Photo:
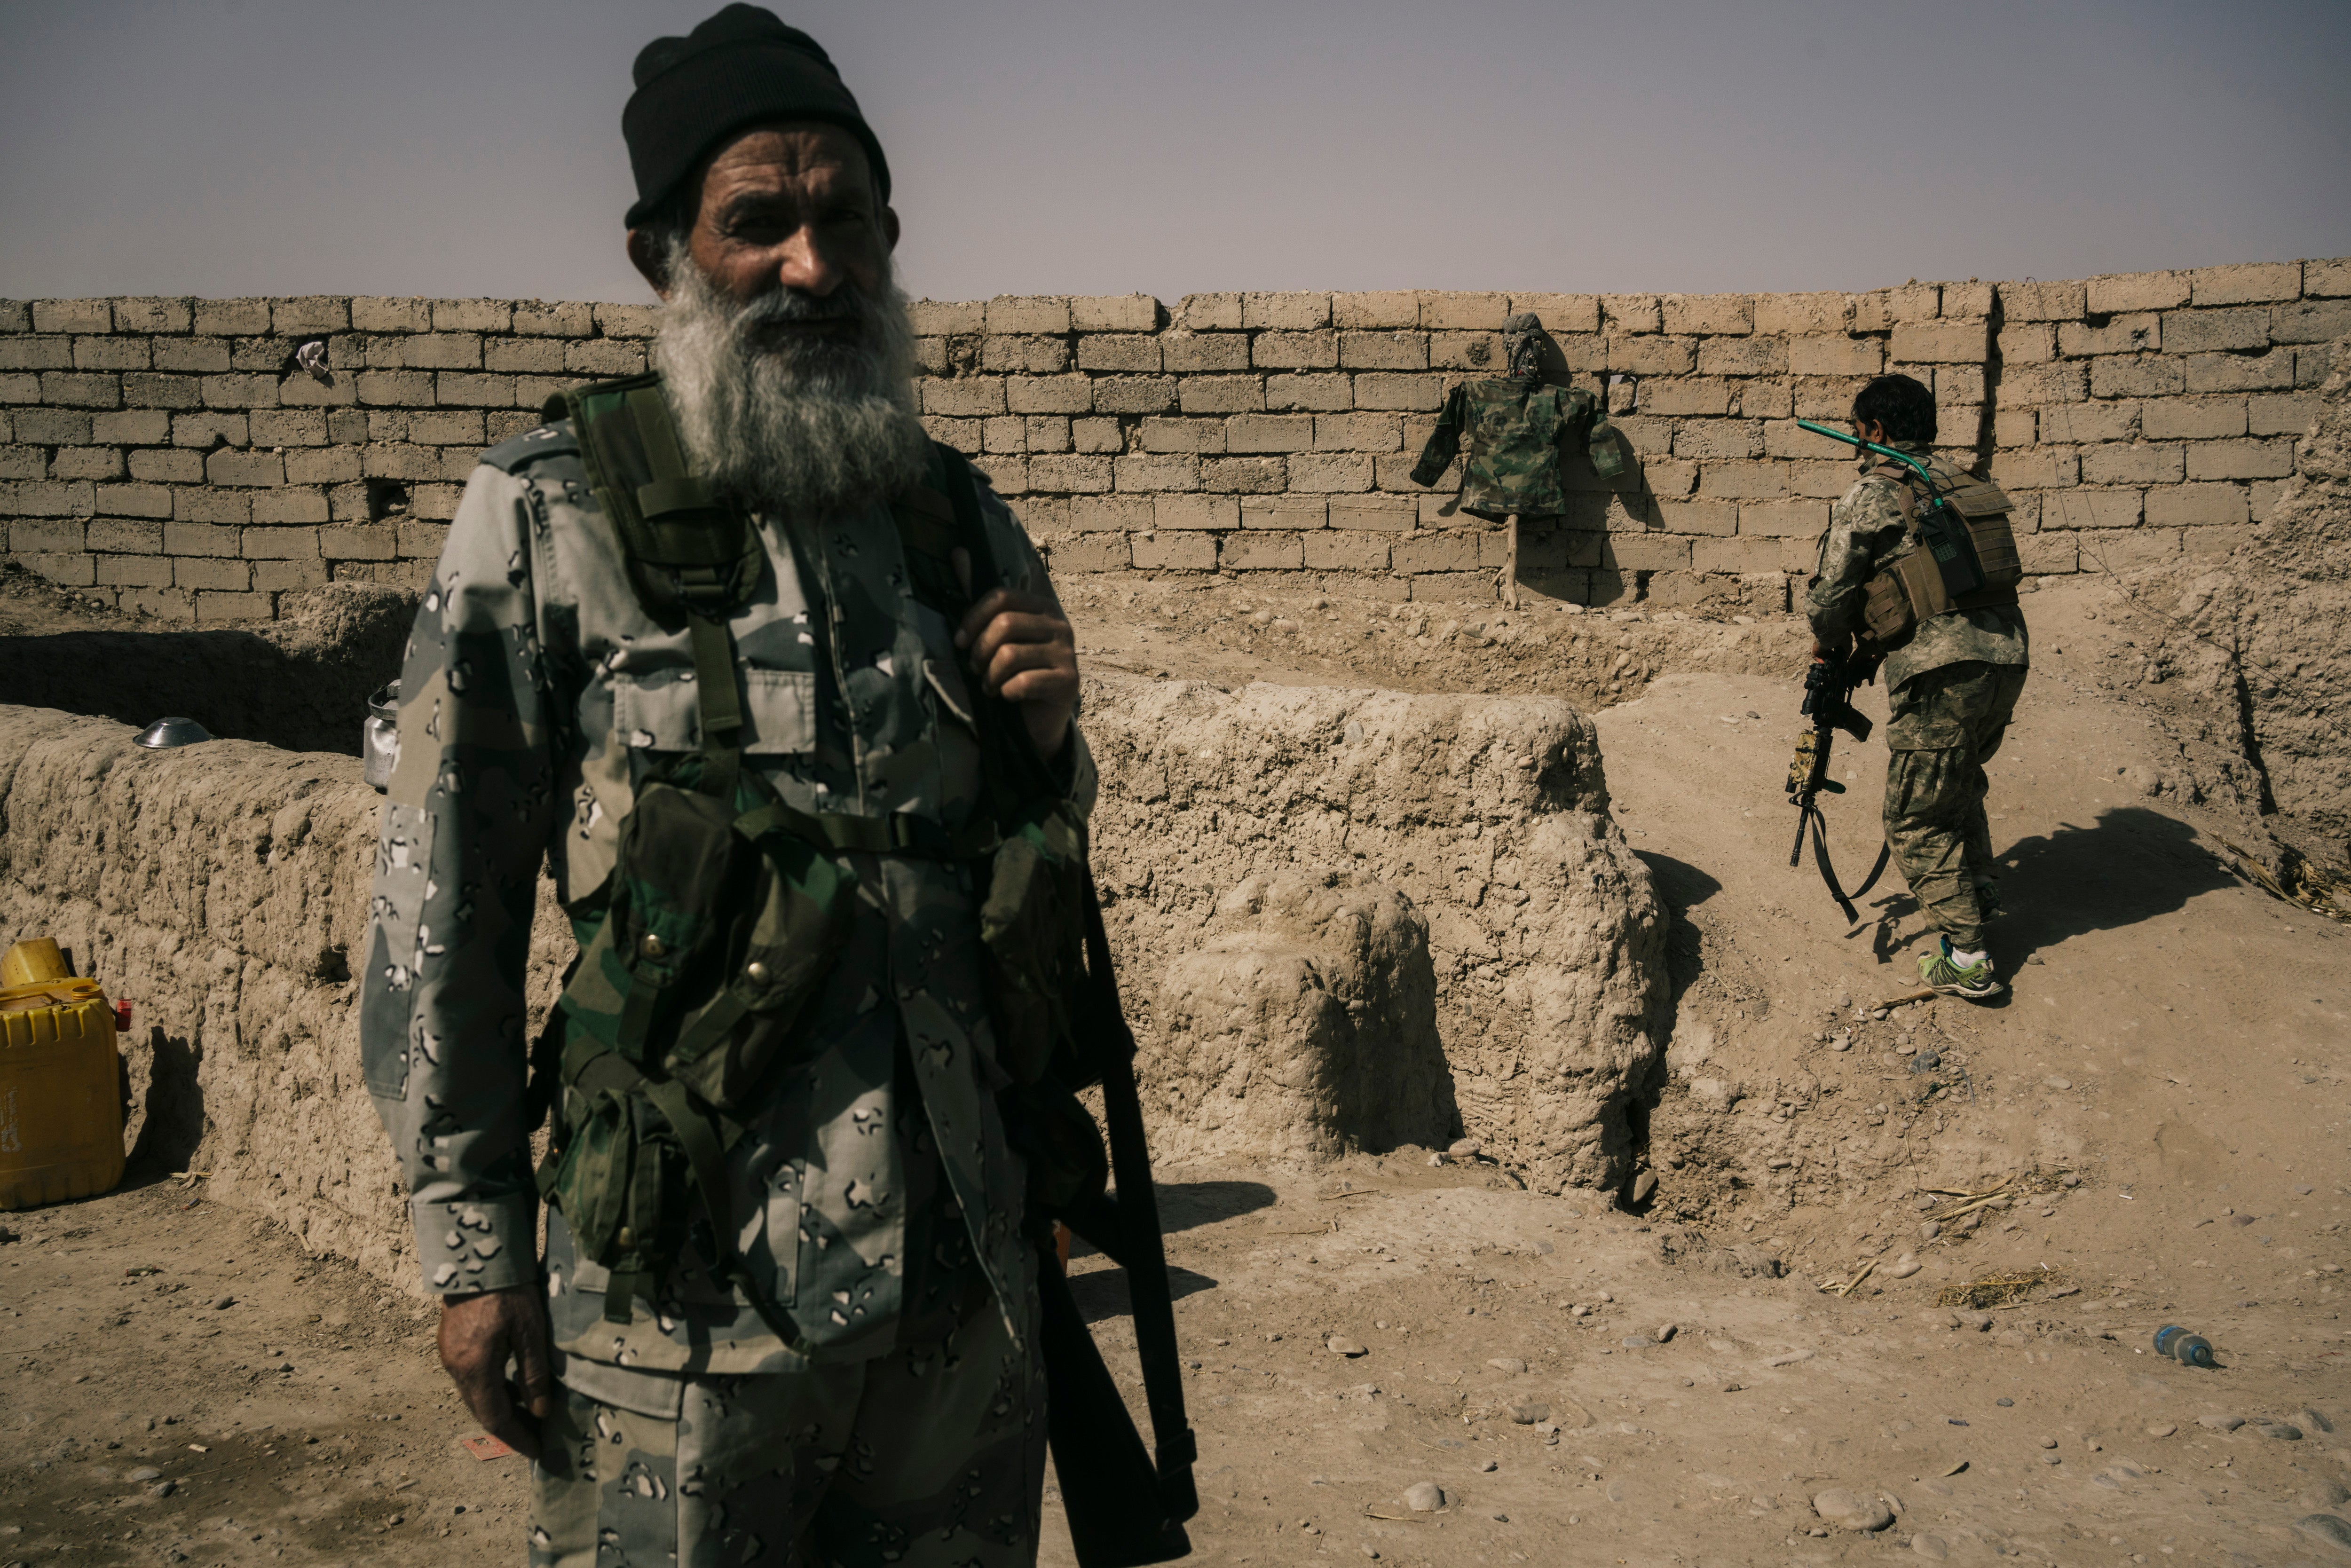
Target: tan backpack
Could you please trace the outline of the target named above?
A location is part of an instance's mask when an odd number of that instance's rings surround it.
[[[1914,471],[1890,462],[1869,472],[1893,481],[1912,548],[1866,583],[1864,619],[1868,637],[1882,652],[1906,643],[1920,622],[1944,613],[2017,603],[2022,568],[2010,520],[2011,503],[1997,485],[1959,473],[1948,488],[1936,488],[1922,498]]]

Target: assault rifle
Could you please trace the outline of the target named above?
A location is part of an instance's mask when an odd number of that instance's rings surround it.
[[[1844,793],[1844,785],[1829,776],[1834,731],[1844,728],[1858,742],[1867,741],[1874,723],[1851,705],[1853,689],[1873,678],[1877,661],[1861,654],[1816,657],[1807,672],[1802,714],[1813,722],[1799,737],[1785,786],[1799,812],[1799,824],[1789,863],[1792,868],[1799,864],[1808,828],[1812,833],[1815,860],[1824,883],[1850,924],[1858,920],[1855,901],[1868,893],[1885,871],[1890,857],[1890,846],[1882,846],[1875,865],[1862,884],[1848,895],[1840,885],[1828,855],[1825,820],[1816,801],[1820,792]]]

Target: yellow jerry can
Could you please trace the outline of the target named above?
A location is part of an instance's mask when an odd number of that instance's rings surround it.
[[[0,1210],[11,1210],[110,1191],[120,1182],[125,1163],[115,1011],[95,980],[71,977],[55,941],[44,938],[16,944],[0,962]]]

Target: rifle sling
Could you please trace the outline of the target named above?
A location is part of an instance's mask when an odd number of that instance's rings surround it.
[[[1823,883],[1850,925],[1858,922],[1856,901],[1866,895],[1876,883],[1890,862],[1890,842],[1882,842],[1876,860],[1864,882],[1848,894],[1842,887],[1831,862],[1826,843],[1826,827],[1824,816],[1816,803],[1805,808],[1805,820],[1810,825],[1815,862]]]

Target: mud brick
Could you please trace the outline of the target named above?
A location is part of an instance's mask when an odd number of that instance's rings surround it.
[[[1222,450],[1237,453],[1280,453],[1306,450],[1312,445],[1313,418],[1309,415],[1271,415],[1250,413],[1237,416],[1225,423]]]
[[[213,452],[205,460],[208,481],[215,485],[258,486],[278,485],[285,482],[283,458],[277,454],[225,449]]]
[[[2056,327],[2050,323],[2027,323],[2002,326],[1996,337],[1997,350],[2005,365],[2023,365],[2045,362],[2056,357]]]
[[[1437,375],[1388,372],[1367,372],[1354,377],[1354,406],[1367,410],[1403,411],[1435,411],[1442,407],[1447,391],[1444,378]]]
[[[1328,526],[1334,529],[1400,533],[1413,530],[1423,501],[1449,501],[1451,497],[1412,497],[1359,495],[1333,495],[1328,504]]]
[[[39,448],[27,445],[0,446],[0,480],[38,480],[47,477],[47,455]]]
[[[229,343],[226,340],[209,338],[167,339],[154,341],[152,361],[157,371],[200,374],[214,374],[229,371],[232,367]]]
[[[2189,355],[2184,362],[2185,390],[2190,392],[2283,390],[2296,384],[2297,357],[2281,349],[2259,354],[2214,353]]]
[[[1764,454],[1772,457],[1792,457],[1826,461],[1838,461],[1854,449],[1803,429],[1792,419],[1768,421],[1764,426]]]
[[[347,446],[293,451],[285,455],[287,483],[300,485],[324,485],[359,481],[361,477],[360,454]]]
[[[2176,354],[2256,349],[2268,345],[2270,311],[2258,308],[2176,310],[2162,314],[2161,340],[2166,352]]]
[[[920,386],[925,413],[974,418],[1007,413],[1006,388],[1001,377],[966,377],[962,378],[925,380]]]
[[[1071,455],[1037,455],[1031,459],[1029,478],[1031,488],[1047,492],[1081,494],[1104,492],[1113,487],[1113,460],[1109,455],[1075,454]]]
[[[1100,496],[1080,495],[1071,497],[1068,517],[1070,528],[1081,532],[1116,530],[1134,533],[1150,528],[1154,498],[1146,496]]]
[[[1011,378],[1008,382],[986,378],[967,378],[924,383],[925,406],[973,413],[1008,412],[1015,414],[1067,415],[1087,413],[1101,405],[1097,402],[1098,387],[1117,382],[1112,399],[1119,402],[1122,391],[1129,401],[1144,401],[1134,398],[1128,382],[1150,382],[1155,378],[1107,378],[1100,384],[1080,372],[1062,375]],[[981,390],[941,392],[935,399],[933,393],[942,387]]]
[[[2037,411],[2032,407],[1999,409],[1995,415],[1995,444],[2004,449],[2032,445],[2039,440]]]
[[[340,526],[319,528],[317,537],[321,557],[328,560],[389,560],[397,558],[396,527],[386,524]]]
[[[483,368],[493,372],[554,375],[564,371],[565,344],[553,339],[522,339],[498,338],[489,340],[484,344]]]
[[[1256,368],[1276,370],[1329,370],[1338,365],[1338,335],[1329,330],[1301,331],[1269,331],[1258,335],[1252,347],[1252,363]]]
[[[1717,336],[1744,336],[1754,331],[1752,297],[1744,295],[1694,295],[1670,294],[1661,297],[1662,326],[1665,333]]]
[[[63,336],[0,337],[0,370],[60,370],[72,368],[74,357],[73,339]]]
[[[1783,538],[1816,538],[1829,525],[1829,507],[1820,499],[1792,499],[1778,501],[1743,503],[1738,507],[1740,535]]]
[[[1185,328],[1196,331],[1217,330],[1238,330],[1244,327],[1244,309],[1242,295],[1226,292],[1186,295],[1182,300],[1176,314],[1177,320]]]
[[[1717,420],[1682,420],[1673,426],[1672,451],[1675,456],[1701,460],[1752,458],[1763,455],[1762,428],[1759,421],[1720,419]],[[1636,439],[1636,450],[1643,449]]]
[[[1386,536],[1359,532],[1341,533],[1326,530],[1301,536],[1302,560],[1307,570],[1377,572],[1386,572],[1391,567],[1391,544]]]
[[[1765,294],[1753,297],[1752,317],[1754,331],[1795,336],[1843,335],[1853,328],[1854,298],[1841,292],[1822,291],[1792,294]]]
[[[1062,334],[1071,329],[1069,298],[1056,296],[1021,297],[1005,295],[993,298],[986,306],[985,331],[996,335]]]
[[[1161,335],[1159,341],[1164,368],[1169,371],[1201,372],[1245,371],[1249,367],[1249,338],[1243,333],[1198,333],[1177,331]]]
[[[2318,416],[2322,404],[2319,397],[2311,393],[2258,395],[2249,399],[2246,434],[2256,435],[2283,434],[2299,436],[2306,433]]]
[[[249,519],[251,507],[250,492],[187,487],[172,491],[174,520],[202,525],[242,524]]]
[[[361,449],[362,472],[366,477],[414,480],[430,480],[443,477],[443,464],[438,449],[409,443],[372,443]]]
[[[1157,373],[1164,368],[1160,342],[1155,337],[1143,334],[1119,333],[1096,333],[1079,339],[1077,361],[1081,369],[1090,371]]]
[[[1250,375],[1185,375],[1178,383],[1180,408],[1187,414],[1238,413],[1257,411],[1264,407],[1264,388],[1259,378]],[[1166,379],[1155,379],[1154,390],[1159,399],[1150,409],[1133,412],[1159,412],[1168,407],[1165,399]]]
[[[985,454],[971,457],[972,464],[992,490],[1001,497],[1024,494],[1029,487],[1027,459],[1019,455]]]
[[[2193,528],[2243,525],[2249,521],[2249,500],[2246,489],[2239,485],[2224,483],[2199,483],[2171,486],[2147,490],[2144,501],[2144,518],[2148,527]]]
[[[2178,483],[2183,476],[2183,448],[2177,443],[2103,444],[2080,449],[2080,481],[2091,485],[2141,485]]]
[[[1479,531],[1474,529],[1457,528],[1439,532],[1418,532],[1394,541],[1389,553],[1393,570],[1411,573],[1450,572],[1474,570],[1479,564]]]
[[[662,308],[657,305],[643,305],[599,303],[592,308],[597,329],[607,339],[644,340],[658,335]]]
[[[2326,346],[2306,346],[2296,350],[2294,385],[2299,388],[2317,388],[2325,383],[2332,359],[2332,345]]]
[[[1071,422],[1068,417],[1060,415],[1021,415],[1020,419],[1022,448],[1032,453],[1066,453],[1072,450]]]
[[[1813,336],[1792,339],[1787,341],[1785,368],[1790,373],[1809,376],[1875,376],[1882,371],[1885,361],[1885,343],[1878,339],[1835,336]]]
[[[267,333],[271,327],[268,301],[256,298],[199,299],[192,300],[192,329],[199,334],[244,336]]]
[[[329,580],[329,568],[324,560],[315,559],[263,560],[256,563],[253,580],[255,591],[269,592],[301,590],[322,586]]]
[[[2107,529],[2137,527],[2142,515],[2141,493],[2136,489],[2103,489],[2080,487],[2044,494],[2043,500],[2043,528],[2082,529]]]
[[[16,409],[11,416],[16,440],[32,444],[58,445],[88,444],[94,439],[95,419],[105,416],[73,411],[37,408]]]
[[[1124,440],[1119,419],[1108,417],[1076,418],[1070,422],[1072,449],[1081,453],[1116,453],[1123,450]]]
[[[1300,497],[1279,496],[1270,497],[1246,497],[1239,500],[1239,525],[1245,529],[1305,532],[1324,529],[1328,520],[1328,504],[1322,497]]]
[[[413,413],[408,420],[408,439],[421,444],[438,445],[461,444],[478,446],[483,445],[485,434],[484,416],[479,411],[449,409]],[[259,426],[256,422],[256,440],[260,440]]]
[[[1857,332],[1884,331],[1904,324],[1932,321],[1940,315],[1940,287],[1931,283],[1912,283],[1901,287],[1871,291],[1855,298],[1852,329]]]
[[[1163,375],[1104,375],[1090,382],[1091,407],[1102,413],[1147,414],[1174,413],[1178,405],[1179,379]],[[1195,406],[1187,397],[1181,405],[1185,413],[1223,413],[1220,409]],[[1024,380],[1017,378],[1011,385],[1016,395],[1023,395]],[[1195,378],[1184,378],[1181,385],[1187,390]],[[1081,412],[1075,407],[1049,412]],[[1210,378],[1246,382],[1249,378]]]
[[[2095,359],[2090,361],[2089,392],[2094,398],[2137,397],[2147,398],[2175,395],[2187,391],[2185,369],[2180,361],[2151,356],[2118,356]]]
[[[1738,531],[1740,509],[1734,502],[1713,500],[1670,500],[1656,503],[1662,530],[1668,533],[1687,535],[1729,536]]]
[[[2193,442],[2187,446],[2186,472],[2188,478],[2204,480],[2281,477],[2294,473],[2294,441],[2290,438],[2247,439]]]
[[[174,564],[171,559],[158,554],[99,554],[95,560],[95,582],[101,586],[152,588],[168,588],[173,584]]]
[[[593,308],[585,302],[555,302],[533,300],[517,302],[512,308],[511,330],[524,337],[584,337],[594,329]]]
[[[1318,412],[1343,412],[1357,406],[1356,378],[1344,374],[1290,373],[1267,377],[1262,390],[1262,407],[1274,410],[1293,409]],[[1429,405],[1430,411],[1442,404],[1441,390],[1437,403]],[[1389,376],[1389,382],[1410,378]]]
[[[2279,343],[2329,343],[2351,332],[2351,300],[2306,300],[2277,307],[2272,313],[2270,340]]]
[[[62,447],[55,453],[50,462],[49,477],[59,479],[107,480],[116,478],[124,472],[121,449],[110,446]]]
[[[196,603],[195,618],[198,624],[246,622],[272,619],[275,612],[275,597],[267,592],[227,592],[200,591],[194,595]]]
[[[442,299],[432,302],[433,327],[436,333],[502,333],[510,330],[512,319],[511,302],[490,299]]]
[[[977,334],[985,330],[985,302],[944,302],[926,300],[913,301],[908,308],[915,334],[925,337],[941,337],[952,334]]]
[[[7,525],[10,553],[18,555],[37,553],[52,554],[80,552],[85,549],[86,524],[78,518],[18,519]]]
[[[164,518],[172,516],[175,492],[166,486],[149,484],[99,484],[93,492],[93,507],[96,511],[121,517]]]
[[[981,339],[980,369],[992,373],[1046,375],[1057,374],[1069,370],[1071,361],[1069,344],[1061,337],[992,335]]]
[[[1978,319],[1903,323],[1895,327],[1888,348],[1891,361],[1908,365],[1980,364],[1988,355],[1990,340],[1988,320]]]
[[[184,333],[189,330],[192,318],[189,299],[178,298],[141,297],[118,298],[112,302],[113,330],[127,333],[164,334]]]
[[[1027,449],[1025,415],[993,416],[978,423],[981,429],[981,443],[977,448],[961,448],[957,450],[977,450],[998,454],[1025,454]]]
[[[2199,306],[2294,300],[2302,294],[2303,267],[2300,262],[2265,264],[2241,264],[2193,269],[2189,274],[2192,303]]]
[[[2085,402],[2042,407],[2039,412],[2040,440],[2045,444],[2085,444],[2131,439],[2139,430],[2143,405],[2136,402]]]
[[[932,439],[966,455],[977,453],[984,449],[983,426],[996,420],[951,419],[943,416],[925,414],[919,418],[925,432]]]
[[[1601,562],[1602,566],[1625,571],[1665,570],[1690,566],[1693,542],[1690,538],[1664,535],[1611,535],[1604,536]]]
[[[257,528],[281,528],[286,525],[323,523],[329,520],[328,500],[323,488],[302,486],[270,491],[254,497],[252,521]]]
[[[193,558],[175,552],[173,585],[184,589],[242,591],[251,587],[252,564],[242,559]]]
[[[1855,478],[1855,467],[1849,462],[1813,462],[1792,460],[1782,465],[1783,479],[1789,496],[1830,500],[1838,499],[1850,489]],[[1972,452],[1964,455],[1972,462]]]
[[[396,334],[426,332],[432,329],[432,305],[429,301],[413,298],[381,297],[355,297],[350,301],[350,327],[360,332]]]
[[[1336,493],[1369,490],[1373,484],[1373,465],[1368,455],[1337,453],[1303,453],[1291,455],[1288,460],[1290,485],[1293,490],[1303,493]]]
[[[1421,296],[1413,290],[1397,290],[1332,294],[1330,299],[1331,323],[1343,329],[1376,331],[1384,329],[1411,329],[1419,325]]]
[[[1546,331],[1552,334],[1597,334],[1600,319],[1599,297],[1592,294],[1538,293],[1513,293],[1509,299],[1510,313],[1532,313],[1537,315]]]
[[[1149,453],[1221,453],[1227,449],[1227,426],[1220,420],[1145,417],[1137,431],[1141,450]]]
[[[1782,563],[1783,549],[1780,540],[1765,537],[1743,538],[1704,538],[1691,541],[1691,565],[1700,572],[1757,572],[1781,570]]]
[[[1429,364],[1431,369],[1466,371],[1478,377],[1501,374],[1508,361],[1501,336],[1492,332],[1439,332],[1429,334]]]
[[[2127,312],[2159,310],[2188,303],[2191,292],[2189,274],[2184,271],[2154,272],[2101,276],[2087,280],[2085,308],[2088,313],[2108,315]]]
[[[1416,331],[1378,331],[1356,330],[1339,334],[1339,362],[1353,370],[1395,371],[1425,371],[1429,365],[1429,341],[1426,335]]]
[[[276,446],[324,444],[327,434],[326,419],[322,412],[303,410],[266,410],[254,412],[249,417],[253,444]]]
[[[1313,445],[1317,450],[1395,452],[1402,446],[1400,415],[1386,413],[1324,413],[1313,418]]]
[[[363,371],[350,379],[354,386],[356,400],[360,404],[405,407],[430,406],[434,401],[433,377],[429,372],[413,371]]]
[[[1698,495],[1704,497],[1744,500],[1780,498],[1787,493],[1787,473],[1782,465],[1775,462],[1709,462],[1698,466]]]
[[[2082,476],[2076,453],[2064,447],[2035,447],[1997,450],[1991,465],[1990,477],[2003,487],[2037,490],[2067,487],[2076,484]]]
[[[2141,434],[2151,439],[2199,440],[2241,436],[2246,434],[2246,400],[2241,397],[2204,397],[2152,400],[2143,406],[2140,422]]]
[[[1129,455],[1113,458],[1116,488],[1123,492],[1188,491],[1199,488],[1198,458],[1188,455]]]
[[[1239,495],[1280,494],[1289,488],[1287,463],[1283,457],[1271,455],[1206,457],[1202,461],[1202,486],[1205,490]]]
[[[414,520],[395,524],[399,556],[402,559],[437,559],[444,548],[449,528],[445,523],[422,520]]]
[[[1237,533],[1220,539],[1218,561],[1226,570],[1298,570],[1306,565],[1301,537],[1293,533]]]
[[[614,377],[639,374],[645,369],[644,349],[641,343],[607,339],[567,342],[563,365],[568,373],[591,377]]]
[[[0,299],[0,333],[12,334],[27,332],[32,329],[29,303],[21,300]]]
[[[1611,338],[1656,333],[1662,330],[1662,313],[1659,297],[1652,295],[1602,295],[1600,298],[1601,330]]]
[[[1996,287],[2005,320],[2011,323],[2076,321],[2084,316],[2086,307],[2085,284],[2079,281],[2026,282],[2000,283]],[[1949,312],[1952,303],[1948,295],[1958,286],[1945,285],[1945,311]]]
[[[1030,495],[1006,498],[1007,508],[1031,539],[1067,532],[1069,501],[1065,497]]]
[[[1205,533],[1183,532],[1158,533],[1147,532],[1129,536],[1134,566],[1143,570],[1213,570],[1216,565],[1217,545],[1215,536]]]
[[[1079,332],[1153,332],[1158,328],[1161,313],[1160,302],[1153,296],[1141,293],[1118,296],[1074,297],[1069,302],[1071,325]]]
[[[1061,573],[1126,570],[1134,564],[1131,542],[1124,534],[1092,534],[1053,539],[1045,552],[1051,570],[1057,575]]]
[[[114,408],[122,404],[120,382],[115,374],[58,371],[41,373],[39,401],[51,405],[88,408]]]
[[[1627,337],[1612,334],[1604,346],[1604,365],[1612,372],[1647,376],[1682,375],[1689,373],[1696,362],[1697,340],[1652,336]]]
[[[110,301],[103,299],[36,299],[31,306],[33,330],[38,333],[106,333],[114,330]]]

